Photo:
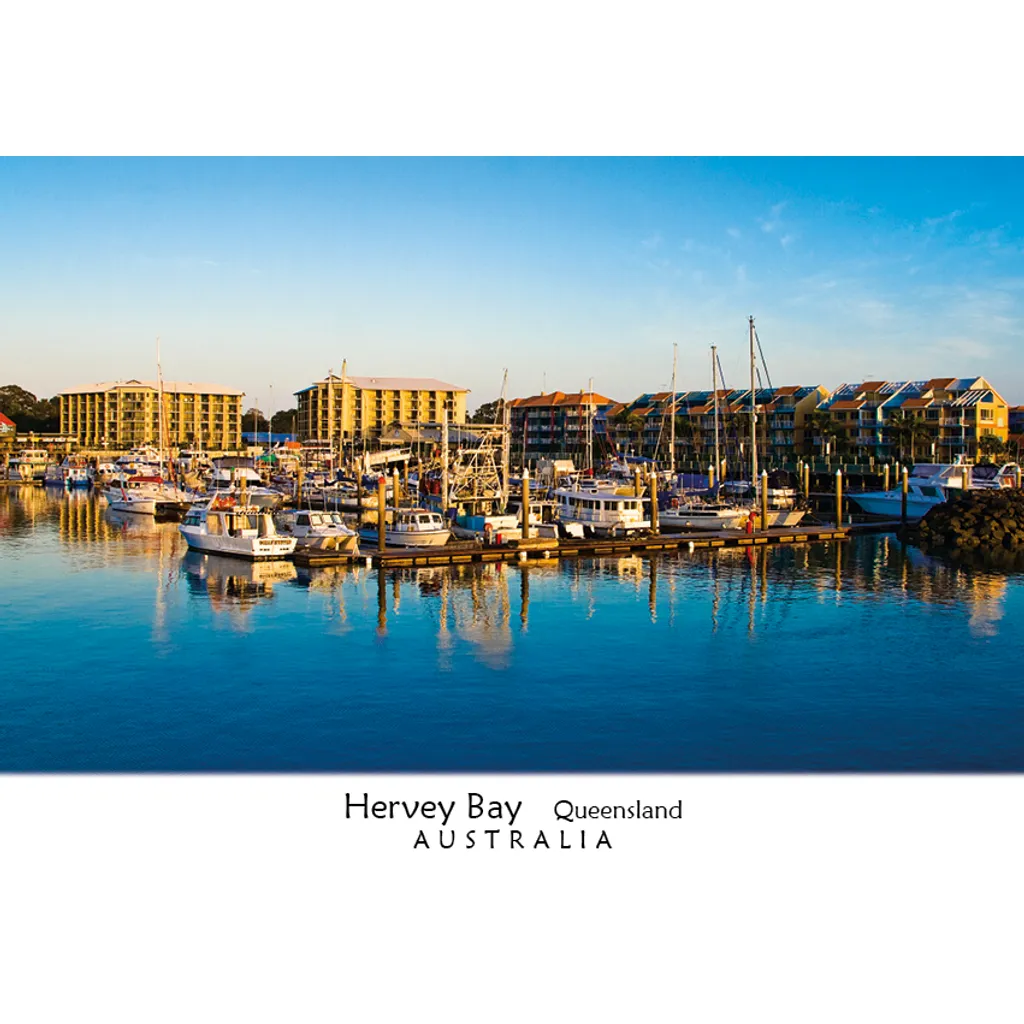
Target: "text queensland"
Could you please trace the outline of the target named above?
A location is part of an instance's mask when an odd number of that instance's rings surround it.
[[[561,821],[570,822],[592,819],[671,819],[678,820],[682,818],[682,800],[670,805],[653,805],[645,804],[638,800],[631,804],[601,805],[581,805],[566,799],[556,801],[553,809],[555,817]]]

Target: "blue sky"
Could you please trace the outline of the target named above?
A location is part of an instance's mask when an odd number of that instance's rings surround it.
[[[987,375],[1011,402],[1024,402],[1024,372],[1017,357],[1024,314],[1024,213],[1020,159],[631,159],[62,159],[0,159],[0,376],[44,396],[87,381],[155,374],[155,337],[161,336],[165,377],[240,386],[262,406],[286,407],[292,393],[347,361],[350,373],[436,376],[472,389],[470,408],[497,395],[505,366],[513,396],[587,385],[618,400],[669,385],[673,342],[679,345],[679,388],[709,384],[708,345],[718,344],[728,383],[741,383],[746,371],[746,316],[754,314],[774,384],[837,384],[853,379]]]

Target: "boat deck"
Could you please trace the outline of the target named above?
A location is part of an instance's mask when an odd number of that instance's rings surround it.
[[[387,548],[382,552],[366,546],[359,556],[326,553],[295,552],[294,560],[297,565],[311,568],[368,562],[379,567],[435,566],[476,562],[493,562],[574,557],[599,557],[654,552],[804,543],[845,539],[852,535],[896,531],[901,525],[898,519],[841,525],[821,525],[774,529],[747,534],[729,531],[710,531],[649,535],[637,538],[572,540],[536,539],[516,544],[484,546],[474,541],[450,542],[443,547],[429,549]]]

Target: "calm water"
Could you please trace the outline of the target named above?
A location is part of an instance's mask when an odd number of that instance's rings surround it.
[[[414,570],[297,570],[289,563],[255,565],[187,553],[174,525],[110,513],[91,497],[0,488],[0,770],[87,771],[319,770],[595,771],[1018,770],[1024,768],[1024,679],[1021,674],[1024,575],[961,569],[901,547],[892,537],[867,537],[843,544],[508,566],[496,565]]]

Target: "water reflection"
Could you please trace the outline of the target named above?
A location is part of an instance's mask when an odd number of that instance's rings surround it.
[[[275,586],[293,581],[297,578],[296,566],[287,561],[251,562],[239,559],[188,551],[181,560],[180,567],[191,596],[207,599],[215,613],[226,615],[235,622],[241,624],[256,605],[274,597]]]
[[[413,596],[413,616],[424,610],[434,623],[437,650],[443,654],[457,638],[493,668],[508,665],[515,634],[529,634],[532,611],[554,599],[579,607],[586,620],[607,621],[625,597],[646,605],[646,617],[652,628],[674,623],[679,603],[705,602],[709,633],[736,628],[754,637],[798,613],[799,602],[809,598],[838,605],[875,599],[965,607],[971,636],[997,637],[1003,625],[1008,584],[1024,573],[1024,559],[948,558],[903,545],[892,535],[810,545],[757,546],[655,555],[480,564],[380,571],[363,566],[297,571],[291,563],[255,563],[188,553],[174,523],[157,523],[150,517],[109,511],[94,495],[24,486],[0,489],[0,541],[8,551],[27,543],[44,545],[49,528],[73,554],[71,569],[123,564],[157,573],[158,622],[162,617],[160,606],[179,569],[191,595],[204,594],[215,611],[242,621],[282,585],[301,588],[316,596],[331,632],[345,632],[362,624],[364,610],[374,617],[377,635],[384,639],[404,613],[404,602]]]

